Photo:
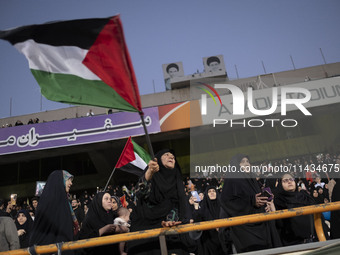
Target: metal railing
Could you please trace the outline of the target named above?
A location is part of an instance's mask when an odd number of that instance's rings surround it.
[[[193,231],[199,231],[225,227],[229,227],[246,224],[280,219],[294,217],[304,215],[314,214],[314,224],[319,241],[326,241],[322,226],[321,213],[329,211],[340,210],[340,202],[331,202],[333,203],[322,204],[283,210],[279,210],[274,212],[255,214],[229,218],[215,220],[188,224],[180,225],[173,227],[161,228],[125,233],[102,237],[81,240],[62,243],[62,245],[58,244],[52,244],[48,245],[36,246],[35,250],[37,254],[53,253],[58,252],[58,246],[60,246],[62,251],[69,250],[73,250],[98,246],[141,239],[145,239],[155,237],[160,237],[168,235],[180,234]],[[0,252],[0,255],[10,254],[11,255],[29,255],[29,248],[24,248],[26,249],[12,250],[13,251]]]

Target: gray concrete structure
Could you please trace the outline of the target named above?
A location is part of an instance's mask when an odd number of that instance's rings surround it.
[[[94,169],[87,173],[80,173],[76,178],[74,184],[74,190],[91,188],[98,186],[104,186],[109,175],[120,154],[125,142],[125,139],[75,146],[13,154],[0,156],[0,173],[6,173],[7,185],[1,184],[0,191],[0,197],[8,197],[14,191],[22,196],[34,196],[35,181],[44,179],[46,168],[52,168],[44,161],[52,159],[57,163],[51,167],[57,168],[65,166],[65,159],[73,161],[75,167],[79,164],[84,164],[85,161],[90,163],[89,167]],[[218,77],[226,82],[239,86],[244,92],[250,85],[255,89],[299,83],[305,81],[306,77],[311,80],[318,80],[340,75],[340,63],[334,63],[332,64],[322,65],[275,73],[234,80],[228,80],[226,75]],[[204,78],[212,78],[203,73],[201,74],[197,73],[180,80],[171,84],[172,90],[159,93],[145,95],[141,96],[142,104],[143,108],[182,102],[190,100],[190,82]],[[13,125],[17,120],[21,120],[25,124],[29,119],[39,118],[40,122],[47,121],[56,121],[66,119],[86,117],[87,112],[92,109],[95,114],[107,114],[108,109],[96,107],[84,106],[75,106],[62,109],[0,119],[0,126],[5,126],[10,123]],[[189,129],[184,129],[167,132],[162,132],[150,136],[156,152],[159,148],[169,147],[174,148],[178,152],[178,158],[183,169],[187,169],[190,159],[190,141]],[[23,165],[34,161],[34,166],[31,168],[36,171],[35,175],[25,172]],[[137,136],[136,141],[140,144],[145,146],[145,139]],[[84,160],[78,162],[75,158],[81,155]],[[32,180],[38,176],[42,179]],[[281,139],[274,142],[281,143]],[[11,175],[16,176],[11,179]],[[227,92],[222,91],[222,94]]]
[[[224,76],[218,77],[238,86],[244,91],[245,91],[247,87],[252,86],[256,89],[260,89],[266,86],[271,87],[275,85],[280,86],[302,82],[303,82],[307,76],[312,80],[320,79],[340,75],[340,62],[331,64],[315,66],[269,74],[262,75],[234,80],[229,80]],[[190,89],[189,91],[190,82],[210,77],[212,76],[201,73],[190,75],[192,76],[180,77],[185,79],[172,83],[172,90],[151,94],[141,96],[142,106],[144,108],[154,106],[158,106],[190,100]],[[20,116],[16,116],[0,119],[0,126],[1,126],[11,123],[12,125],[19,119],[25,124],[32,118],[39,118],[40,122],[47,121],[52,121],[73,118],[85,117],[88,111],[92,109],[95,114],[106,114],[109,109],[89,106],[75,106],[56,110],[41,112]]]

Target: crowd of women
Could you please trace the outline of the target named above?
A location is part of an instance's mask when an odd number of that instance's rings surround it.
[[[90,238],[164,227],[171,227],[176,225],[287,209],[339,200],[340,180],[319,175],[309,176],[296,176],[291,173],[284,173],[274,176],[268,172],[266,176],[255,175],[249,171],[250,159],[247,155],[237,154],[230,161],[230,165],[243,170],[241,175],[236,178],[217,179],[211,178],[197,179],[183,178],[180,167],[172,150],[166,149],[158,152],[148,165],[143,176],[132,186],[110,187],[105,191],[99,191],[92,195],[85,193],[78,197],[69,195],[74,176],[64,170],[56,170],[50,174],[36,208],[29,208],[28,203],[16,212],[8,212],[14,219],[21,248]],[[300,244],[317,241],[312,216],[308,215],[280,220],[241,225],[228,228],[220,228],[175,235],[166,236],[166,246],[170,254],[230,254]],[[160,254],[161,246],[158,238],[151,238],[73,251],[64,251],[63,254]],[[334,211],[330,214],[323,214],[323,227],[327,238],[340,238],[339,227],[339,211]],[[334,164],[340,164],[340,154],[330,158]],[[1,211],[4,216],[7,214]]]

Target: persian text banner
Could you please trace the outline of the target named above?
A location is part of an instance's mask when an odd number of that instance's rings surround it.
[[[84,144],[95,143],[103,141],[113,140],[131,136],[143,135],[144,131],[139,114],[131,112],[121,112],[113,114],[79,118],[28,125],[17,126],[0,129],[0,155],[37,150]],[[149,133],[156,133],[160,132],[159,120],[157,107],[143,109],[145,122]]]

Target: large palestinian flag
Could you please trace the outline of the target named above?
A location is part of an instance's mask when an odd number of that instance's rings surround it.
[[[49,100],[73,104],[91,105],[128,111],[141,111],[141,103],[137,83],[128,51],[125,42],[121,21],[119,15],[107,18],[85,19],[46,23],[47,24],[25,26],[0,32],[0,38],[8,41],[22,53],[26,56],[29,62],[29,66],[41,89],[41,93]]]
[[[137,144],[129,137],[127,142],[121,154],[115,167],[116,168],[122,171],[128,172],[139,176],[143,175],[144,171],[147,166],[147,164],[151,159],[150,155],[140,146]]]

